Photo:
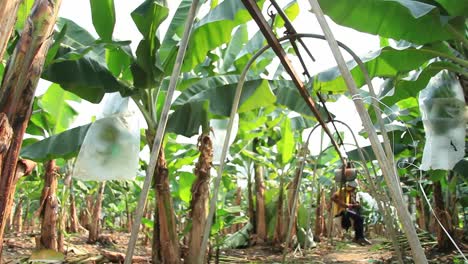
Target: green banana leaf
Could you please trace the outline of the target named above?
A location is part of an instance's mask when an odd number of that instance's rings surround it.
[[[277,105],[283,106],[304,116],[316,119],[314,115],[307,104],[304,100],[296,87],[292,81],[288,80],[282,80],[278,81],[269,81],[277,98]],[[319,111],[320,115],[324,120],[329,119],[326,112],[315,98],[316,106]]]
[[[179,179],[177,189],[177,194],[181,200],[185,202],[186,204],[190,204],[191,199],[192,195],[191,191],[192,185],[196,178],[194,174],[189,172],[178,172]],[[189,164],[192,165],[193,163]]]
[[[187,89],[174,101],[173,106],[176,109],[187,102],[209,100],[209,110],[212,114],[229,117],[231,109],[236,87],[235,81],[238,76],[222,76],[218,77],[208,78],[193,85]],[[276,98],[270,88],[268,81],[259,79],[245,82],[242,94],[240,99],[239,112],[248,111],[257,108],[274,104]]]
[[[371,79],[375,77],[391,77],[395,76],[399,73],[406,72],[416,69],[432,58],[437,57],[434,53],[428,52],[426,47],[418,48],[420,49],[410,47],[406,49],[400,50],[390,47],[385,47],[383,48],[360,57],[365,65]],[[346,85],[340,74],[338,67],[334,67],[318,74],[313,87],[318,87],[319,90],[325,92],[342,93],[347,90]],[[365,85],[365,79],[363,73],[354,60],[351,60],[346,63],[358,87]]]
[[[281,166],[284,166],[292,159],[295,148],[295,143],[294,134],[292,130],[291,129],[291,122],[289,118],[285,118],[281,126],[281,139],[277,142],[277,146],[279,154],[279,160],[278,160]]]
[[[468,1],[440,0],[433,0],[435,1],[441,5],[451,16],[464,16],[464,17],[468,16]]]
[[[69,91],[93,103],[97,103],[101,101],[105,93],[116,92],[118,91],[124,94],[130,93],[130,88],[117,80],[107,68],[106,66],[100,63],[87,54],[77,60],[67,60],[51,64],[43,71],[42,78],[58,84],[64,89]],[[61,48],[58,53],[58,57],[64,55],[71,49]]]
[[[112,36],[116,20],[114,0],[90,0],[93,24],[96,31],[102,40],[107,41],[112,41]]]
[[[444,61],[438,61],[430,64],[424,68],[410,75],[410,78],[402,79],[397,80],[394,87],[394,90],[391,96],[385,96],[388,94],[388,90],[383,94],[384,98],[381,99],[383,103],[390,106],[396,103],[405,99],[413,97],[417,97],[419,92],[426,87],[429,82],[431,78],[441,71],[445,69],[450,70],[457,72],[465,72],[467,71],[452,63]]]
[[[252,19],[245,7],[240,0],[231,0],[229,1],[224,1],[213,9],[203,18],[199,22],[195,24],[193,32],[183,65],[182,71],[186,72],[192,70],[198,65],[204,62],[208,52],[230,41],[232,37],[232,32],[235,27]],[[257,2],[260,8],[263,6],[264,0],[262,0]]]
[[[370,156],[368,157],[364,154],[366,159],[367,158],[369,159],[365,161],[369,162],[373,160],[377,160],[377,159],[373,151],[371,146],[364,146],[366,147],[361,147],[364,153],[366,153]],[[394,155],[395,154],[396,155],[402,152],[406,149],[408,148],[408,146],[404,144],[400,144],[394,143],[393,145],[392,143]],[[362,161],[361,160],[358,150],[354,149],[355,150],[347,151],[347,154],[350,160]],[[382,148],[384,147],[382,143]]]
[[[59,31],[62,31],[66,24],[66,32],[64,36],[60,40],[59,46],[67,46],[72,48],[72,50],[85,50],[94,45],[96,40],[88,31],[75,23],[71,20],[64,18],[59,18],[56,23]],[[88,55],[100,63],[105,64],[105,49],[101,46],[94,46],[92,50],[88,50]]]
[[[136,62],[140,70],[140,76],[143,72],[143,77],[146,81],[146,85],[153,87],[164,74],[161,64],[157,58],[156,53],[160,46],[160,42],[157,33],[159,27],[163,21],[167,18],[169,11],[167,7],[163,6],[152,0],[146,0],[131,13],[132,19],[143,37],[138,46],[136,53],[137,57]],[[135,86],[139,87],[138,83],[135,83]]]
[[[190,101],[180,107],[171,114],[168,120],[167,128],[167,132],[171,132],[188,137],[198,134],[201,126],[203,131],[205,132],[209,131],[209,103],[206,99],[202,101]]]
[[[19,8],[18,7],[17,19],[16,23],[15,28],[17,31],[22,31],[23,29],[27,18],[34,3],[34,1],[21,1]]]
[[[47,121],[50,125],[52,134],[56,134],[64,131],[68,129],[76,116],[78,115],[78,112],[69,104],[70,100],[78,103],[82,100],[79,97],[69,92],[65,91],[57,84],[52,84],[47,90],[45,94],[42,95],[38,102],[40,107],[47,113],[49,118]]]
[[[276,101],[261,79],[254,79],[257,77],[248,77],[242,94],[239,112],[243,112],[263,106],[268,106],[274,103],[306,116],[313,118],[314,116],[309,108],[302,98],[300,94],[292,81],[288,80],[274,81],[269,81],[269,85],[276,98]],[[234,93],[235,87],[239,79],[239,75],[225,75],[199,79],[191,79],[182,81],[178,88],[183,89],[182,93],[174,102],[172,106],[175,109],[180,106],[191,100],[201,100],[205,99],[210,100],[210,111],[215,114],[228,116],[230,112],[232,101],[232,96]],[[326,119],[327,115],[323,108],[317,104],[321,116]],[[253,92],[254,86],[260,83],[262,83],[257,92]]]
[[[169,59],[171,51],[176,51],[178,43],[177,38],[183,35],[183,26],[185,22],[188,15],[188,12],[192,3],[192,0],[182,0],[178,7],[166,32],[160,48],[158,51],[160,61],[166,62]]]
[[[33,104],[33,109],[31,117],[28,123],[28,125],[26,129],[26,134],[42,137],[44,137],[48,134],[46,132],[50,130],[46,121],[49,117],[48,118],[49,114],[44,111],[39,105],[39,98],[35,96]],[[23,145],[21,146],[24,146],[24,142],[23,140]],[[38,141],[40,140],[35,140]]]
[[[86,134],[91,124],[86,125],[82,126],[71,129],[56,135],[54,135],[43,140],[39,141],[21,149],[20,156],[23,158],[29,159],[38,162],[43,162],[49,160],[61,158],[68,159],[76,156],[78,153],[83,141]]]
[[[450,39],[454,38],[447,29],[447,23],[443,23],[448,19],[441,16],[440,11],[436,6],[418,1],[409,0],[319,0],[320,5],[326,15],[338,24],[356,29],[356,30],[398,40],[406,40],[418,44],[423,44]],[[460,8],[464,1],[451,1],[457,3]]]
[[[465,159],[460,160],[455,166],[453,170],[458,173],[466,179],[467,177],[468,179],[468,161],[465,157]]]
[[[248,36],[247,25],[245,24],[241,24],[236,30],[233,34],[232,40],[230,41],[223,57],[221,68],[221,73],[225,73],[229,72],[234,65],[233,64],[237,56],[240,52],[242,49],[244,44],[248,42]]]

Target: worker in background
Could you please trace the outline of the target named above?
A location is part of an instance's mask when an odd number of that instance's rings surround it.
[[[351,221],[352,219],[354,224],[353,226],[355,233],[355,237],[353,241],[361,245],[371,245],[370,241],[364,237],[364,219],[359,212],[361,207],[359,203],[356,199],[356,195],[357,181],[350,181],[345,183],[345,187],[338,190],[332,195],[331,199],[334,204],[333,212],[335,217],[341,216],[342,218],[341,224],[344,229],[348,230],[351,225]]]

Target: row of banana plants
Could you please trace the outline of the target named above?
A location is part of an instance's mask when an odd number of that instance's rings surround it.
[[[46,168],[55,169],[54,162],[63,168],[77,155],[89,125],[68,129],[77,113],[68,102],[84,100],[96,103],[107,93],[116,92],[132,98],[144,116],[148,128],[142,130],[142,146],[147,145],[151,148],[178,48],[179,40],[191,1],[182,0],[172,19],[163,38],[157,29],[168,18],[169,10],[162,1],[145,1],[130,14],[143,38],[134,52],[128,42],[112,38],[116,16],[113,1],[91,1],[94,26],[99,38],[95,39],[90,33],[72,21],[58,18],[52,44],[32,55],[43,54],[42,62],[34,61],[41,70],[32,73],[54,83],[42,97],[33,100],[33,93],[27,98],[12,97],[26,106],[16,113],[19,118],[17,122],[8,103],[8,87],[13,87],[16,95],[23,93],[19,86],[11,85],[12,72],[28,71],[32,66],[14,66],[24,48],[30,25],[25,14],[29,13],[28,0],[20,8],[19,1],[5,1],[19,11],[17,24],[10,42],[5,57],[10,61],[7,67],[0,65],[0,72],[3,77],[1,94],[2,112],[6,113],[15,138],[21,142],[24,132],[44,140],[26,139],[22,144],[21,157],[44,163],[36,172],[45,174]],[[182,68],[183,73],[177,85],[180,95],[173,103],[163,147],[161,148],[153,185],[144,219],[145,233],[153,238],[153,262],[178,263],[181,255],[195,261],[206,218],[210,173],[213,162],[213,137],[210,133],[210,120],[226,119],[230,113],[235,88],[245,64],[266,42],[259,31],[250,38],[247,25],[251,19],[241,1],[204,2],[209,10],[206,15],[197,19]],[[270,241],[281,244],[285,239],[292,197],[295,189],[311,190],[299,198],[302,202],[298,211],[298,230],[308,230],[306,217],[309,199],[321,204],[320,189],[307,179],[302,186],[294,186],[295,164],[303,129],[314,126],[315,120],[291,81],[282,77],[283,67],[277,68],[273,79],[267,79],[274,56],[273,52],[265,52],[252,66],[242,95],[239,111],[239,131],[230,151],[230,160],[223,179],[223,188],[211,236],[221,244],[219,234],[237,231],[248,221],[258,243]],[[389,79],[378,99],[393,109],[383,108],[387,113],[388,129],[395,135],[394,150],[403,159],[412,158],[415,163],[419,160],[423,132],[416,96],[436,73],[444,69],[454,72],[462,82],[466,80],[467,72],[465,24],[467,6],[461,1],[454,6],[446,1],[382,1],[374,0],[352,5],[346,1],[319,1],[325,12],[337,23],[381,36],[382,48],[362,57],[370,76]],[[32,195],[27,188],[18,188],[17,199],[30,207],[23,215],[30,217],[34,207],[43,218],[48,209],[61,205],[61,219],[69,212],[69,222],[81,223],[90,230],[90,242],[96,241],[99,222],[92,224],[88,219],[99,219],[101,201],[106,215],[104,225],[111,228],[131,226],[132,214],[141,186],[141,177],[133,182],[98,184],[66,180],[67,168],[58,173],[49,173],[53,183],[45,186],[42,195]],[[466,172],[466,160],[462,160],[452,173],[429,172],[426,188],[440,201],[442,191],[466,188],[462,177]],[[329,93],[327,100],[332,101],[347,89],[336,67],[312,77],[307,85],[309,90]],[[11,198],[2,197],[3,212],[10,212],[16,182],[2,169],[2,178]],[[405,168],[400,171],[403,180],[408,178],[408,193],[418,199],[422,197],[414,181],[415,169]],[[58,227],[48,226],[43,233],[44,237],[57,230],[59,239],[61,232],[80,230],[61,220]],[[60,1],[47,10],[44,1],[35,1],[30,15],[59,8]],[[351,60],[348,65],[359,86],[366,84],[362,73]],[[291,20],[301,11],[293,0],[283,8]],[[177,136],[199,136],[198,145],[176,143]],[[451,248],[447,236],[439,229],[440,248]],[[278,18],[270,21],[276,32],[281,32],[285,22]],[[329,166],[338,162],[336,155],[330,155],[319,164]],[[41,184],[37,176],[30,178],[21,178],[21,184]],[[325,173],[319,179],[322,187],[331,186],[330,176]],[[392,123],[396,110],[401,114],[397,117],[406,125],[398,127]],[[54,241],[42,245],[60,250],[60,239]],[[372,14],[368,22],[360,19],[359,14],[363,12]],[[16,164],[17,156],[6,160],[2,158],[2,164]],[[239,181],[248,183],[244,192],[238,193]],[[429,219],[428,209],[421,205],[418,211]],[[17,155],[20,143],[6,148]],[[427,25],[435,30],[429,34],[420,34]],[[182,240],[189,250],[181,249],[178,242]],[[383,15],[391,9],[396,18]],[[3,233],[8,217],[4,217],[1,229]],[[30,81],[29,86],[34,92],[36,84]],[[316,222],[321,220],[320,214],[315,214]],[[126,196],[119,202],[112,198]],[[257,5],[266,6],[265,1],[259,1]],[[141,161],[142,171],[148,165]],[[57,185],[61,191],[53,195]],[[417,136],[410,139],[408,131]],[[21,128],[13,124],[22,121]],[[10,166],[10,174],[16,169]],[[85,198],[95,194],[96,198]]]

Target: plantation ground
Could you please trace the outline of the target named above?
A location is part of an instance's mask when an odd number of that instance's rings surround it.
[[[288,263],[395,263],[394,253],[386,246],[389,242],[382,238],[374,238],[371,246],[360,246],[349,241],[335,241],[333,246],[326,242],[318,243],[316,248],[309,250],[296,250],[289,252],[286,259]],[[68,236],[65,246],[67,250],[66,263],[118,263],[125,251],[129,236],[129,233],[113,232],[105,232],[103,242],[95,245],[86,244],[87,234],[80,234]],[[281,263],[282,253],[280,249],[265,245],[257,245],[249,248],[241,249],[220,250],[218,263]],[[27,263],[29,257],[35,246],[34,237],[25,233],[7,235],[3,254],[5,263]],[[458,263],[454,260],[455,252],[444,254],[437,253],[432,249],[435,243],[426,243],[426,250],[430,263]],[[150,245],[141,245],[145,238],[141,235],[135,251],[135,263],[149,263],[151,252]],[[110,261],[104,255],[117,257],[114,261]],[[405,258],[405,263],[413,263],[410,256]],[[210,263],[216,263],[214,252]],[[466,245],[464,254],[468,254]]]

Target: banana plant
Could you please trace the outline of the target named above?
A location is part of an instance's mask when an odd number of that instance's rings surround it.
[[[78,94],[85,99],[95,102],[99,101],[105,93],[118,91],[133,98],[142,111],[149,126],[148,132],[154,131],[160,106],[167,86],[166,73],[172,64],[177,45],[173,44],[173,38],[167,34],[176,33],[181,24],[177,22],[187,10],[188,2],[183,1],[159,49],[151,50],[159,45],[157,38],[145,27],[150,19],[142,19],[147,15],[153,18],[156,25],[163,20],[166,12],[163,7],[153,3],[146,2],[133,13],[135,23],[144,37],[138,48],[134,57],[126,42],[112,40],[109,36],[110,30],[97,30],[101,38],[95,41],[85,30],[70,21],[62,20],[58,23],[61,27],[48,62],[49,62],[43,77],[58,83],[66,89]],[[230,42],[226,49],[222,50],[225,76],[215,76],[208,66],[217,63],[216,58],[209,55],[202,65],[193,62],[200,61],[198,52],[206,52],[206,47],[193,48],[188,54],[192,56],[183,67],[192,71],[178,84],[182,94],[173,104],[174,111],[169,120],[168,131],[187,136],[197,134],[200,126],[207,130],[207,120],[213,116],[225,116],[229,115],[233,92],[238,79],[237,75],[250,52],[262,46],[261,34],[256,34],[254,39],[248,41],[243,49],[236,46],[236,42]],[[310,110],[300,101],[297,92],[290,81],[266,81],[254,77],[256,73],[265,71],[265,67],[272,61],[273,57],[270,52],[260,58],[242,96],[240,111],[242,113],[261,107],[276,106],[285,107],[307,116],[311,116]],[[57,148],[56,142],[73,136],[78,139],[82,138],[89,126],[84,126],[67,131],[62,134],[39,143],[43,151],[42,156],[73,156],[78,151],[80,140],[73,140],[70,148],[66,150]],[[206,35],[208,30],[221,30],[219,21],[202,20],[196,27],[193,38]],[[212,14],[220,14],[222,10],[229,7],[239,13],[243,6],[234,3],[227,3],[211,10]],[[226,37],[210,41],[209,46],[219,50],[218,45],[226,42]],[[234,18],[234,26],[244,23],[246,17]],[[236,36],[245,34],[245,28],[240,27],[236,32]],[[293,16],[296,11],[294,3],[287,11]],[[242,56],[233,59],[233,54],[240,49]],[[311,118],[304,118],[302,122],[311,124]],[[228,67],[228,62],[234,60],[233,67]],[[112,12],[112,8],[106,7],[107,12]],[[155,51],[157,56],[150,55]],[[89,69],[98,70],[94,72]],[[106,26],[111,27],[112,23]]]
[[[82,28],[70,21],[63,19],[59,20],[59,31],[49,54],[43,77],[91,102],[99,102],[105,93],[118,91],[125,96],[131,96],[142,112],[148,125],[147,138],[150,144],[157,124],[160,107],[163,101],[167,84],[167,77],[171,71],[178,46],[175,39],[187,14],[190,1],[182,1],[162,42],[161,43],[156,30],[168,15],[168,9],[157,1],[146,1],[132,12],[132,17],[143,38],[139,44],[134,56],[127,42],[114,40],[112,36],[115,14],[112,0],[105,3],[92,2],[93,14],[106,12],[109,16],[93,16],[93,23],[100,38],[96,40]],[[186,82],[182,81],[179,89],[196,81],[201,81],[205,74],[212,74],[206,71],[206,54],[231,40],[231,32],[225,28],[232,29],[250,19],[240,1],[225,1],[212,9],[207,16],[199,21],[195,27],[191,42],[183,68],[189,77]],[[188,136],[198,132],[200,126],[207,130],[209,116],[227,112],[231,109],[224,107],[230,103],[217,106],[222,109],[213,111],[216,101],[201,100],[187,102],[175,108],[168,126],[168,131]],[[57,145],[57,140],[63,140],[74,135],[81,139],[89,126],[83,126],[40,142],[30,148],[39,146],[45,150],[40,158],[49,157],[74,156],[80,145],[80,140],[66,140],[73,143],[65,150]],[[264,92],[269,93],[266,103],[273,104],[274,98],[266,83],[259,80],[253,83],[245,98],[246,110],[258,107],[255,103],[256,99],[262,99]],[[161,230],[169,230],[169,234],[176,234],[175,227],[161,227]],[[170,203],[171,197],[158,197],[158,200]],[[266,102],[263,98],[258,105],[263,106]],[[176,237],[160,239],[176,241]],[[162,254],[172,250],[161,250]],[[206,38],[208,33],[215,37]],[[209,64],[216,63],[208,59]],[[225,98],[220,93],[218,98]],[[157,197],[163,192],[156,192]],[[158,221],[162,223],[175,221]],[[247,99],[253,95],[254,99]],[[172,211],[168,215],[175,215]]]
[[[65,91],[56,84],[52,84],[42,96],[36,98],[33,108],[33,113],[30,120],[30,124],[26,132],[33,135],[45,137],[57,134],[68,129],[74,119],[77,117],[78,113],[70,104],[70,102],[80,103],[81,99],[77,96],[69,92]],[[63,251],[63,242],[65,230],[64,219],[67,208],[66,193],[65,184],[62,189],[62,195],[57,194],[59,182],[56,173],[47,173],[46,170],[45,177],[44,194],[47,190],[47,197],[52,197],[43,203],[39,200],[43,207],[41,211],[41,215],[43,219],[41,226],[41,242],[47,248]],[[56,163],[55,159],[45,160],[44,167],[46,168],[50,167]],[[55,211],[50,208],[55,207],[59,203],[61,204],[60,211],[55,215],[49,213]]]

